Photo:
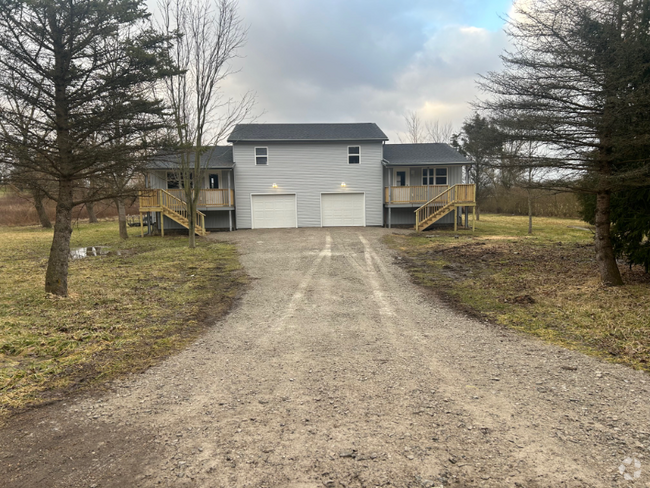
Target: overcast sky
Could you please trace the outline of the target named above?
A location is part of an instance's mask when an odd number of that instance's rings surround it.
[[[242,70],[228,80],[226,91],[233,95],[249,90],[257,92],[257,108],[264,113],[259,122],[376,122],[393,142],[398,142],[397,133],[406,129],[403,118],[406,111],[417,111],[423,118],[453,123],[456,129],[471,111],[469,103],[479,95],[475,82],[478,73],[500,68],[499,55],[506,45],[502,19],[510,10],[511,0],[239,0],[241,16],[250,27],[248,39],[238,67]]]

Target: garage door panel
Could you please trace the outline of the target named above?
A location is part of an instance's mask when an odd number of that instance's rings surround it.
[[[275,194],[271,195],[252,195],[252,221],[253,227],[257,229],[266,228],[292,228],[296,227],[296,196],[292,194],[288,195],[280,194]]]
[[[325,227],[340,226],[365,226],[365,209],[364,194],[358,193],[341,193],[339,194],[323,194],[321,198],[322,212],[322,225]]]

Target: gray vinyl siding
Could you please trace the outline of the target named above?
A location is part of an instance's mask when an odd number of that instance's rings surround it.
[[[229,220],[228,211],[202,211],[206,215],[205,220],[206,229],[229,229]],[[167,217],[164,217],[164,226],[165,230],[187,230],[187,228]],[[235,223],[235,216],[233,211],[233,228]]]
[[[150,182],[149,180],[149,188],[156,189],[167,189],[166,171],[153,171],[149,173]]]
[[[381,161],[383,152],[381,143],[362,143],[352,142],[310,143],[236,143],[233,148],[237,217],[237,228],[242,229],[251,228],[251,194],[297,194],[298,227],[321,227],[321,193],[334,192],[365,193],[366,226],[379,226],[383,224],[383,178]],[[264,166],[255,164],[254,147],[268,147],[268,164]],[[348,164],[348,146],[360,146],[360,164]],[[347,185],[344,189],[340,186],[343,182]]]
[[[416,208],[391,208],[391,226],[408,225],[415,226],[415,212]],[[434,226],[439,225],[453,225],[453,212],[446,215],[434,224]],[[385,212],[386,226],[388,223],[388,208]],[[459,216],[461,212],[459,209]]]

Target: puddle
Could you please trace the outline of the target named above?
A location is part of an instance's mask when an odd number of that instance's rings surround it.
[[[119,256],[126,257],[134,255],[135,251],[131,249],[121,250],[113,250],[108,246],[92,246],[88,247],[83,247],[72,249],[69,254],[71,260],[84,259],[84,258],[102,256]]]
[[[88,257],[108,255],[111,249],[107,246],[92,246],[90,247],[83,247],[74,249],[70,251],[70,257],[72,260],[79,259],[83,259]],[[117,253],[119,256],[119,251]]]

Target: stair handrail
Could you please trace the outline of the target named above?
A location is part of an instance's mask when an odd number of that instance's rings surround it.
[[[456,184],[445,190],[445,191],[434,197],[419,208],[415,210],[416,218],[416,223],[415,230],[419,232],[419,227],[420,223],[427,219],[431,215],[426,215],[427,211],[433,203],[442,203],[441,208],[455,201],[455,192]],[[443,201],[442,197],[446,197],[443,199],[447,201]],[[440,202],[436,202],[436,200],[441,200]]]
[[[186,202],[180,198],[163,189],[159,189],[161,196],[160,201],[162,207],[179,215],[188,220],[188,211]],[[195,226],[202,232],[205,232],[205,214],[198,210],[196,212]]]

